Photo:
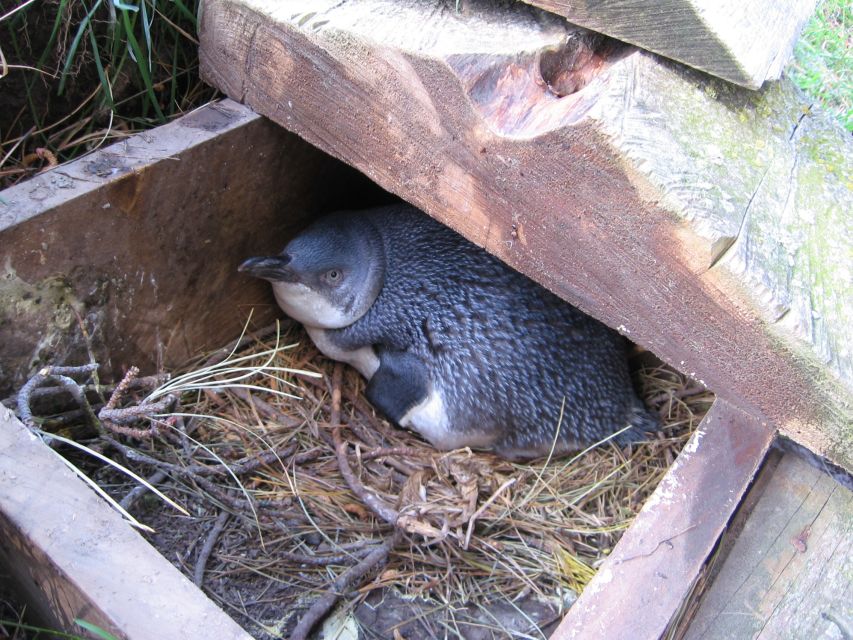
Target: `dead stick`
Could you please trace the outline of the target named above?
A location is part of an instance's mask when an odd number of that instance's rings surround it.
[[[355,475],[350,466],[347,456],[347,443],[342,439],[340,422],[341,388],[341,377],[342,367],[341,363],[336,363],[332,378],[332,404],[330,421],[333,427],[333,440],[339,467],[342,475],[353,493],[381,519],[388,523],[396,526],[399,514],[380,498],[368,490],[364,486]]]
[[[470,518],[468,524],[466,533],[462,547],[464,551],[467,550],[471,539],[475,522],[497,498],[504,490],[515,484],[518,478],[513,477],[503,483],[476,511]]]
[[[122,379],[113,391],[104,409],[111,410],[116,408],[121,397],[125,392],[133,380],[136,379],[139,373],[139,369],[132,365],[126,372]]]
[[[44,398],[52,398],[56,396],[60,396],[69,392],[64,386],[49,386],[47,387],[40,387],[33,390],[30,395],[30,400],[40,400]],[[164,376],[153,375],[134,379],[130,384],[130,388],[135,389],[140,389],[153,388],[162,383],[164,379]],[[116,387],[108,385],[84,384],[86,385],[79,385],[82,390],[87,393],[96,393],[100,391],[112,392]],[[15,396],[11,396],[3,401],[8,407],[10,403],[17,405],[17,401]]]
[[[36,387],[43,385],[47,381],[54,381],[69,391],[84,411],[84,414],[93,426],[100,427],[99,423],[83,391],[78,383],[68,376],[73,375],[90,374],[100,366],[96,363],[77,367],[65,366],[48,366],[43,368],[26,383],[20,390],[17,397],[18,414],[22,422],[30,428],[35,428],[35,424],[30,406],[30,396]]]
[[[229,464],[208,465],[200,464],[193,464],[184,466],[159,460],[123,444],[108,436],[104,436],[104,440],[119,451],[123,456],[129,460],[153,466],[180,475],[187,475],[195,477],[210,475],[242,475],[253,471],[262,466],[279,462],[283,464],[285,459],[289,458],[296,449],[296,445],[290,444],[281,449],[262,452],[257,453],[247,459]]]
[[[223,510],[220,513],[206,539],[197,559],[193,578],[195,583],[199,588],[202,586],[204,573],[206,565],[214,547],[230,516],[228,512]]]
[[[378,448],[361,453],[362,460],[369,460],[389,456],[414,457],[429,457],[433,454],[425,450],[421,450],[410,447],[401,446],[395,447]]]
[[[150,490],[144,485],[139,485],[133,489],[118,503],[126,510],[130,509],[142,495]],[[146,480],[150,485],[155,485],[163,481],[167,477],[167,473],[163,470],[159,469]]]
[[[305,640],[311,630],[328,612],[345,593],[361,582],[368,573],[384,565],[392,549],[396,544],[399,533],[395,531],[393,535],[361,561],[341,574],[326,593],[312,604],[310,608],[303,616],[290,636],[290,640]]]
[[[276,557],[293,563],[314,566],[325,566],[335,564],[343,564],[348,563],[354,559],[368,555],[374,550],[370,547],[366,547],[351,552],[333,555],[320,555],[312,556],[296,553],[280,551],[276,551]]]

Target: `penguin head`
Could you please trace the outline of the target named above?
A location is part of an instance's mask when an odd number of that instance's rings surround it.
[[[279,306],[291,317],[307,326],[328,329],[342,328],[353,323],[365,314],[378,296],[384,282],[385,266],[385,255],[380,235],[374,227],[354,214],[341,213],[319,220],[297,236],[276,256],[250,258],[239,266],[239,271],[270,281]]]

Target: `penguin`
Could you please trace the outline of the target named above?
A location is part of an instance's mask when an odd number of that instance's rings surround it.
[[[491,451],[513,461],[565,454],[609,437],[620,447],[644,439],[644,432],[659,429],[658,420],[648,412],[632,387],[627,360],[627,341],[618,333],[590,317],[419,210],[405,203],[361,211],[341,211],[322,217],[290,241],[279,255],[249,258],[239,266],[239,271],[271,282],[276,301],[287,315],[303,324],[314,344],[326,357],[352,365],[367,379],[366,398],[396,425],[416,431],[438,450],[467,448]]]

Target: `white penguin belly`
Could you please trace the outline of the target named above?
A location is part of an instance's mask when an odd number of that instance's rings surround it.
[[[305,326],[306,330],[315,345],[326,357],[349,364],[361,373],[368,381],[379,368],[380,362],[372,347],[367,346],[351,351],[342,350],[330,340],[325,329]]]
[[[474,432],[461,432],[453,430],[440,390],[433,388],[422,402],[410,409],[400,421],[400,426],[412,429],[417,432],[436,448],[442,450],[450,450],[465,447],[484,449],[491,448],[494,438],[485,434]]]

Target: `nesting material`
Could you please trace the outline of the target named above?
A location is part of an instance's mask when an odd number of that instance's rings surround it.
[[[425,608],[453,617],[459,609],[501,600],[511,603],[532,597],[552,604],[556,620],[573,594],[580,593],[657,484],[713,401],[713,394],[665,366],[639,370],[639,382],[647,404],[660,412],[665,427],[654,441],[624,450],[606,443],[569,457],[518,464],[466,449],[439,453],[413,433],[394,427],[377,416],[363,397],[364,379],[346,367],[340,383],[340,416],[332,407],[334,363],[322,357],[299,328],[289,328],[284,334],[253,342],[231,358],[265,353],[240,363],[257,366],[257,375],[237,381],[254,388],[212,382],[181,395],[179,416],[160,418],[180,435],[147,444],[124,442],[173,468],[169,475],[183,486],[184,498],[205,521],[197,543],[177,562],[191,575],[200,555],[207,554],[195,579],[233,615],[254,621],[258,636],[287,635],[312,601],[327,593],[337,577],[391,539],[395,526],[376,514],[376,503],[398,515],[396,536],[386,563],[343,599],[350,607],[387,586],[408,597],[426,598]],[[254,601],[276,602],[277,621],[253,612],[234,584],[241,575],[253,586]],[[339,423],[338,442],[363,493],[351,490],[335,451],[334,426]],[[323,377],[288,374],[285,369],[312,370]]]

